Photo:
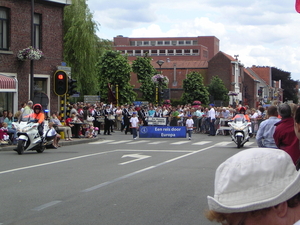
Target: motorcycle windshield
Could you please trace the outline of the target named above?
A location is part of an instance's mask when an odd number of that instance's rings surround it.
[[[246,120],[244,115],[242,114],[237,114],[235,117],[234,122],[236,123],[241,122],[239,123],[244,123]]]

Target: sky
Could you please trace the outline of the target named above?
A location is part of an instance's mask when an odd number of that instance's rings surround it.
[[[118,35],[122,35],[125,37],[181,37],[214,36],[220,40],[220,51],[224,52],[232,56],[239,55],[239,60],[246,67],[250,67],[253,65],[275,67],[284,71],[290,72],[292,80],[300,80],[300,14],[295,11],[295,0],[153,0],[149,1],[145,0],[87,0],[88,7],[93,15],[93,20],[99,24],[97,34],[100,38],[112,40]]]

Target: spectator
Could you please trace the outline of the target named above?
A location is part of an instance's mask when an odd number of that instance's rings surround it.
[[[297,171],[289,155],[285,152],[277,149],[261,148],[254,148],[242,151],[231,157],[224,162],[217,168],[215,176],[214,197],[207,196],[209,209],[206,216],[209,220],[224,224],[235,225],[300,225],[300,175]]]
[[[14,118],[12,112],[8,112],[7,116],[4,120],[5,123],[7,123],[8,133],[9,134],[11,134],[13,138],[13,145],[16,145],[17,143],[17,138],[18,138],[16,129],[13,127],[12,123],[14,122]]]
[[[258,147],[277,148],[275,141],[273,137],[275,130],[275,124],[279,122],[281,120],[278,118],[278,114],[277,107],[275,106],[270,106],[267,111],[269,118],[261,123],[257,132],[256,140],[258,145]]]
[[[54,126],[58,126],[57,127],[56,131],[60,132],[60,131],[64,132],[64,136],[66,140],[69,140],[72,136],[72,131],[70,126],[66,126],[62,125],[62,124],[58,118],[56,113],[52,113],[52,115],[50,119],[50,121],[54,123]]]
[[[49,129],[46,133],[46,138],[50,140],[53,140],[53,144],[52,144],[55,149],[59,147],[61,146],[58,143],[60,139],[61,135],[59,133],[58,135],[53,125],[55,124],[52,122],[50,122],[48,123]]]
[[[278,110],[280,116],[281,116],[282,120],[279,122],[275,124],[276,128],[273,136],[277,147],[285,151],[290,155],[293,160],[294,164],[298,160],[300,156],[299,141],[296,136],[294,128],[294,120],[291,115],[292,111],[289,105],[285,103],[279,105]]]
[[[29,100],[26,106],[25,105],[23,112],[22,110],[22,114],[20,118],[21,121],[26,122],[30,119],[28,115],[32,114],[33,112],[32,105],[33,107],[33,102]]]

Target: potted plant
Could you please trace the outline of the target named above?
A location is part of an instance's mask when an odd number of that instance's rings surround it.
[[[43,56],[43,52],[40,50],[36,48],[34,48],[31,46],[28,47],[22,50],[19,50],[18,55],[17,53],[17,58],[21,61],[26,61],[27,59],[32,60],[38,60]]]

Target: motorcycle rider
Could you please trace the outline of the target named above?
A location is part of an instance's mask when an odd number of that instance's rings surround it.
[[[245,119],[247,122],[251,122],[250,118],[249,117],[247,113],[246,115],[246,108],[244,107],[240,107],[239,109],[239,114],[234,116],[232,120],[234,121],[234,119],[239,118],[240,118],[240,115],[238,115],[241,114],[243,114]],[[252,129],[250,124],[249,129],[249,134],[251,137],[252,133]]]
[[[37,120],[37,123],[39,123],[38,130],[39,133],[42,138],[43,134],[44,124],[45,116],[43,112],[42,113],[42,108],[41,104],[35,104],[33,107],[33,113],[32,113],[25,117],[28,117],[32,120]]]

